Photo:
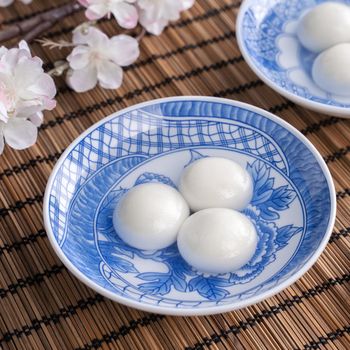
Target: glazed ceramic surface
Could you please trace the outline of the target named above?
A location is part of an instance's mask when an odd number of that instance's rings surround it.
[[[153,312],[180,315],[212,314],[240,308],[259,301],[278,292],[299,278],[316,260],[326,245],[334,223],[335,213],[335,194],[331,176],[320,155],[306,138],[284,121],[256,107],[229,100],[204,97],[173,97],[137,105],[111,115],[90,128],[67,149],[58,162],[49,180],[45,194],[44,217],[48,235],[56,252],[68,268],[87,285],[111,299],[130,306]],[[180,256],[176,244],[159,251],[143,251],[130,247],[121,240],[113,229],[112,216],[114,208],[124,193],[137,184],[152,182],[164,183],[176,188],[183,169],[195,160],[210,156],[224,157],[235,161],[247,169],[253,179],[254,191],[252,201],[242,212],[252,220],[258,233],[259,240],[256,252],[250,261],[238,271],[219,275],[207,275],[194,271]]]
[[[277,92],[298,104],[310,109],[323,113],[350,118],[350,96],[342,96],[329,93],[323,90],[316,85],[311,76],[312,66],[317,54],[307,50],[301,45],[296,35],[298,23],[303,14],[319,4],[323,3],[329,0],[245,0],[241,7],[237,21],[237,39],[244,58],[249,65],[262,80]],[[350,5],[350,0],[344,0],[339,2]]]

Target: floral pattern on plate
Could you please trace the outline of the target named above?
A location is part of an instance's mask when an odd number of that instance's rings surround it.
[[[326,235],[330,233],[334,214],[333,210],[334,190],[329,184],[330,178],[322,159],[304,139],[286,124],[259,109],[232,101],[210,98],[184,98],[165,99],[136,106],[111,116],[89,130],[69,148],[58,163],[49,183],[45,198],[46,223],[50,239],[61,258],[74,273],[90,286],[117,301],[151,311],[181,314],[210,313],[238,307],[275,290],[297,276],[314,257],[316,251],[322,248]],[[124,193],[136,184],[157,181],[176,187],[183,169],[192,162],[204,156],[220,156],[236,161],[251,173],[254,183],[254,197],[244,212],[255,224],[259,234],[259,246],[251,261],[240,269],[229,274],[207,275],[193,270],[179,255],[176,244],[160,251],[141,251],[130,247],[120,240],[113,228],[111,216],[115,205]]]

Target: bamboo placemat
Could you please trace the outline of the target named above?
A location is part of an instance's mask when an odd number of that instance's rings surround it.
[[[350,234],[350,121],[330,117],[311,112],[289,102],[269,88],[254,75],[242,58],[235,39],[235,22],[239,4],[236,0],[197,0],[196,5],[159,37],[146,36],[141,45],[142,54],[137,63],[127,69],[123,86],[117,91],[97,89],[80,95],[69,91],[61,78],[57,79],[59,87],[57,108],[46,116],[36,145],[25,151],[14,151],[7,147],[0,159],[0,348],[9,349],[259,349],[350,349],[349,262]],[[274,112],[303,132],[318,149],[326,161],[334,178],[338,202],[337,220],[332,237],[325,251],[312,269],[297,282],[278,295],[256,305],[234,312],[208,317],[169,317],[154,315],[128,308],[106,299],[85,286],[69,273],[56,256],[47,239],[42,220],[42,199],[47,180],[56,161],[64,149],[89,126],[116,110],[150,99],[174,95],[213,95],[244,101]],[[68,1],[61,0],[49,1],[35,0],[28,7],[16,1],[14,6],[0,10],[0,19],[10,24],[31,15]],[[78,13],[62,21],[45,36],[56,39],[63,38],[84,18],[83,13]],[[32,43],[33,52],[44,60],[46,69],[66,55],[65,51],[43,49],[38,43]],[[104,20],[99,25],[110,35],[115,34],[117,29],[114,21]]]

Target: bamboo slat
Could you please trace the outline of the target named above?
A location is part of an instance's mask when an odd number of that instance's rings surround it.
[[[98,88],[79,95],[67,89],[62,78],[56,79],[59,88],[57,109],[47,114],[36,145],[24,151],[17,151],[7,148],[0,159],[0,348],[7,349],[256,349],[350,349],[349,265],[350,195],[350,121],[317,114],[295,105],[273,91],[254,75],[242,58],[235,39],[235,23],[239,4],[238,0],[197,0],[196,5],[177,22],[168,27],[160,37],[146,36],[141,43],[141,56],[135,64],[126,70],[123,86],[115,92]],[[56,161],[65,148],[87,128],[107,115],[122,108],[154,98],[185,94],[222,96],[250,103],[275,113],[304,133],[320,152],[326,161],[334,178],[337,193],[338,211],[333,235],[325,251],[311,270],[289,288],[275,296],[243,310],[208,317],[169,317],[151,314],[128,308],[108,300],[88,288],[71,275],[58,259],[49,244],[42,222],[42,199],[47,180]],[[14,6],[0,10],[0,22],[13,23],[34,13],[63,4],[64,0],[35,0],[28,7],[17,0]],[[85,16],[80,12],[61,21],[45,35],[54,39],[69,39],[69,33]],[[65,56],[67,51],[49,50],[34,42],[31,49],[44,60],[46,69]],[[118,33],[114,21],[105,19],[98,23],[109,36]]]

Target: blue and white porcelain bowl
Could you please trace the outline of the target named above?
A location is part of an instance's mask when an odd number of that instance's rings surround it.
[[[243,56],[250,67],[266,84],[279,93],[294,102],[304,107],[323,113],[350,118],[350,97],[331,94],[318,87],[313,80],[311,74],[312,65],[317,55],[304,48],[300,43],[296,35],[298,23],[303,14],[319,4],[330,0],[245,0],[241,6],[236,25],[238,43]],[[339,0],[338,2],[350,4],[350,0]]]
[[[64,153],[53,170],[46,189],[44,205],[44,216],[47,232],[53,247],[62,261],[79,279],[98,292],[122,304],[153,312],[177,315],[192,315],[211,314],[233,310],[258,302],[282,290],[298,279],[312,266],[327,244],[334,223],[336,207],[335,194],[331,176],[321,156],[306,138],[284,121],[256,107],[229,100],[207,97],[175,97],[151,101],[128,108],[105,118],[82,134]],[[251,261],[237,271],[227,274],[207,275],[194,271],[180,256],[176,245],[157,251],[143,251],[132,248],[119,239],[112,226],[112,212],[122,195],[137,183],[160,182],[176,186],[183,168],[191,162],[204,156],[221,156],[237,161],[250,172],[254,183],[254,197],[244,212],[255,224],[259,237],[258,248]]]

